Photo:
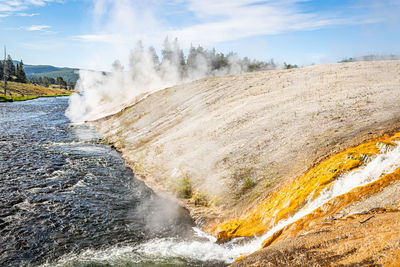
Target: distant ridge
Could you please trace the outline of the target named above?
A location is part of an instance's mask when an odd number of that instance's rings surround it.
[[[396,55],[390,54],[392,55],[370,55],[355,57],[347,58],[340,61],[339,61],[340,63],[351,62],[370,61],[390,60],[398,60],[400,59],[400,55]]]
[[[56,79],[58,77],[62,77],[67,83],[72,82],[72,83],[76,83],[79,78],[79,74],[78,73],[79,69],[75,68],[61,67],[57,67],[49,65],[32,65],[24,64],[24,68],[26,75],[28,79],[35,77],[47,77]],[[18,64],[21,62],[19,61],[15,61],[14,59],[14,65]]]

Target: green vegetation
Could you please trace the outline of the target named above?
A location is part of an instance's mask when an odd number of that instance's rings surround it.
[[[353,57],[342,59],[344,60],[339,61],[339,63],[353,62],[366,61],[387,60],[398,60],[400,59],[400,55],[397,55],[391,54],[389,55],[369,55],[357,57]]]
[[[171,189],[176,193],[178,197],[183,198],[191,198],[193,193],[190,179],[186,176],[176,180],[170,184]]]
[[[0,61],[0,79],[3,80],[5,74],[7,81],[14,81],[22,83],[26,83],[27,82],[26,75],[24,70],[24,66],[22,60],[20,61],[22,62],[17,62],[15,66],[14,62],[9,54],[6,60]]]
[[[30,77],[29,82],[36,85],[41,85],[47,87],[48,87],[51,85],[56,86],[62,89],[67,89],[72,90],[75,86],[75,84],[71,82],[68,83],[68,86],[66,81],[64,81],[63,77],[59,76],[54,79],[55,78],[47,77],[31,78]]]
[[[25,67],[25,71],[27,75],[42,73],[50,72],[64,70],[68,69],[66,68],[58,68],[53,66],[47,65],[26,65]]]
[[[47,87],[50,85],[57,85],[67,87],[67,85],[69,89],[73,89],[79,77],[78,73],[79,69],[71,68],[60,68],[48,65],[24,65],[23,61],[18,61],[12,60],[10,56],[6,59],[7,67],[9,71],[10,75],[9,81],[14,81],[24,83],[28,82],[33,84],[40,85]],[[3,61],[0,61],[0,79],[4,78],[3,77]],[[62,78],[63,82],[61,83],[56,80]]]
[[[199,46],[196,48],[192,46],[189,51],[186,62],[182,52],[180,53],[182,58],[180,61],[182,66],[182,71],[189,71],[197,68],[198,60],[199,58],[203,58],[207,62],[210,64],[210,72],[213,73],[231,67],[232,62],[239,66],[242,71],[249,72],[264,70],[276,69],[277,66],[272,58],[270,61],[264,61],[252,60],[247,57],[241,58],[235,52],[231,52],[226,55],[222,53],[216,53],[216,49],[209,50],[202,48],[204,47]],[[163,57],[165,53],[163,49]]]
[[[247,57],[241,58],[237,53],[231,52],[227,54],[218,52],[214,49],[206,49],[201,46],[191,46],[187,55],[187,57],[179,46],[177,38],[171,42],[166,37],[161,54],[161,58],[157,55],[156,51],[153,47],[149,47],[147,50],[154,62],[152,62],[157,70],[162,70],[164,66],[168,66],[171,64],[177,67],[179,77],[183,79],[187,77],[191,78],[200,74],[201,77],[211,77],[232,73],[250,72],[264,70],[270,70],[277,69],[279,66],[275,63],[273,59],[266,61],[252,60]],[[138,56],[146,50],[140,40],[134,50],[132,61],[135,62],[140,62],[140,57]],[[297,67],[297,65],[286,64],[287,69]],[[117,64],[114,67],[120,68],[121,66]]]
[[[22,59],[20,63],[16,65],[16,81],[22,83],[26,83],[27,81],[27,80],[23,65],[23,62]]]
[[[30,84],[26,83],[28,82],[23,61],[13,61],[10,55],[0,62],[0,80],[5,82],[1,84],[0,89],[4,96],[1,96],[0,102],[19,101],[33,99],[39,97],[62,96],[68,95],[71,93],[63,89],[73,89],[74,85],[72,82],[67,83],[61,76],[57,76],[55,79],[46,77],[30,80]],[[46,66],[41,70],[57,69],[57,68],[50,66]],[[52,88],[48,88],[50,84],[54,84]],[[30,71],[32,72],[32,67],[30,67]],[[37,86],[42,85],[44,86]]]
[[[49,88],[32,84],[26,83],[12,82],[8,82],[7,86],[8,90],[10,90],[13,95],[23,95],[21,96],[28,95],[52,95],[65,94],[70,93],[69,91],[57,88]],[[0,84],[0,92],[2,92],[4,88],[3,84]]]
[[[5,102],[22,101],[29,100],[38,98],[40,96],[16,96],[12,97],[12,100],[10,96],[8,96],[0,95],[0,102]]]
[[[257,185],[257,183],[254,177],[256,172],[253,168],[245,167],[243,168],[237,168],[233,170],[232,177],[235,182],[233,186],[234,186],[235,196],[236,199],[239,199],[246,194],[249,190],[250,189]]]
[[[246,191],[256,185],[256,184],[251,178],[247,177],[246,176],[243,180],[242,191]]]
[[[0,94],[0,102],[21,101],[33,99],[40,97],[68,96],[72,92],[55,88],[47,88],[39,86],[36,86],[32,84],[15,82],[8,82],[7,87],[8,91],[11,92],[12,98],[8,94],[5,96]],[[4,85],[0,83],[0,93],[4,92]]]
[[[69,83],[76,84],[76,83],[79,78],[79,74],[76,73],[76,70],[72,69],[68,70],[64,70],[48,72],[31,74],[27,75],[29,79],[32,83],[43,84],[45,80],[47,80],[49,84],[55,84],[55,79],[56,81],[57,77],[61,77],[65,82],[69,84]],[[54,79],[54,82],[50,82],[53,81]]]
[[[195,204],[197,206],[203,206],[207,207],[211,205],[210,204],[208,198],[206,194],[199,192],[197,192],[193,194],[194,205]]]
[[[64,93],[66,94],[48,95],[38,95],[32,96],[34,95],[22,96],[18,95],[14,96],[12,96],[12,98],[9,96],[0,95],[0,102],[6,102],[23,101],[35,99],[42,97],[55,97],[64,96],[68,96],[71,94],[69,93]]]
[[[298,65],[294,64],[287,64],[285,61],[284,63],[284,68],[287,69],[298,68]]]
[[[62,77],[65,82],[69,84],[69,83],[76,84],[76,83],[79,78],[79,74],[77,73],[80,69],[72,68],[61,68],[48,65],[26,65],[25,67],[25,71],[28,78],[29,79],[46,79],[44,78],[51,79],[57,79],[57,77]],[[39,84],[41,83],[36,83]]]

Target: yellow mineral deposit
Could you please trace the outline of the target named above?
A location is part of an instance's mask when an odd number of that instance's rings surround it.
[[[281,220],[287,219],[293,215],[307,203],[318,197],[323,190],[331,185],[340,176],[365,165],[369,161],[377,155],[382,153],[388,148],[397,146],[396,141],[400,141],[400,132],[393,135],[386,135],[380,138],[346,150],[327,159],[311,169],[302,176],[285,185],[268,197],[261,203],[242,217],[224,222],[214,229],[209,229],[217,233],[219,242],[224,242],[237,237],[249,237],[266,233],[271,229]],[[328,216],[336,212],[345,206],[356,201],[361,197],[376,192],[394,180],[400,179],[400,168],[390,174],[383,175],[376,181],[361,187],[357,187],[345,194],[336,197],[332,199],[327,203],[295,222],[276,232],[264,241],[263,246],[267,246],[275,242],[278,238],[287,237],[292,237],[301,230],[310,225],[323,220]]]

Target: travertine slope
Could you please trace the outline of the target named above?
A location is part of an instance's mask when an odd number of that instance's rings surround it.
[[[128,164],[151,187],[157,191],[180,195],[194,218],[201,224],[207,219],[234,217],[246,211],[288,180],[301,175],[321,160],[342,150],[398,129],[400,125],[400,61],[378,61],[319,65],[287,70],[257,72],[204,79],[162,90],[114,115],[98,120],[96,124],[101,133],[122,153]]]

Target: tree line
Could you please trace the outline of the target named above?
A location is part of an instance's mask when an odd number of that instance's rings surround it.
[[[43,77],[39,76],[41,77],[33,77],[29,79],[29,83],[37,85],[41,85],[45,87],[47,87],[51,85],[57,85],[64,89],[68,88],[73,89],[75,85],[71,82],[68,83],[60,76],[55,79],[54,78],[45,76]]]
[[[180,47],[177,39],[170,41],[167,37],[163,44],[160,57],[157,53],[155,48],[151,46],[146,50],[141,41],[137,42],[135,49],[132,50],[130,61],[131,66],[135,66],[135,69],[139,69],[149,62],[143,59],[145,54],[149,55],[151,62],[157,72],[162,72],[168,69],[175,68],[181,79],[188,78],[196,78],[196,76],[206,77],[238,73],[286,68],[287,69],[299,67],[293,64],[276,64],[273,59],[266,61],[255,60],[247,57],[241,58],[237,53],[231,52],[225,54],[221,52],[217,52],[215,48],[211,49],[207,49],[200,46],[191,46],[186,56]],[[116,62],[115,68],[120,69],[119,62]]]
[[[253,60],[248,58],[249,57],[240,58],[238,54],[234,52],[230,52],[227,54],[220,52],[216,52],[215,48],[211,49],[206,49],[201,46],[196,46],[198,47],[191,46],[186,57],[182,49],[179,47],[177,38],[171,42],[166,38],[163,45],[163,48],[161,52],[162,60],[160,60],[154,48],[150,46],[149,51],[153,56],[155,65],[161,65],[165,62],[172,62],[180,67],[181,72],[185,73],[191,70],[198,68],[200,64],[207,64],[209,74],[217,73],[222,70],[233,67],[233,65],[241,70],[241,72],[251,72],[255,71],[277,69],[278,65],[271,59],[268,61]]]
[[[17,63],[15,67],[13,60],[10,55],[8,55],[7,59],[0,61],[0,79],[3,80],[4,78],[4,74],[7,77],[7,81],[13,81],[23,83],[27,83],[27,80],[23,65],[23,61],[21,59],[20,63]],[[7,71],[6,75],[4,72],[5,69]]]
[[[26,74],[24,70],[24,65],[22,60],[15,65],[10,55],[9,54],[6,60],[0,60],[0,80],[4,80],[4,71],[6,70],[7,81],[11,81],[23,83],[29,83],[42,86],[47,87],[51,85],[57,85],[63,88],[72,88],[75,86],[71,81],[67,86],[67,84],[62,77],[57,77],[56,79],[48,77],[33,77],[27,80]]]

